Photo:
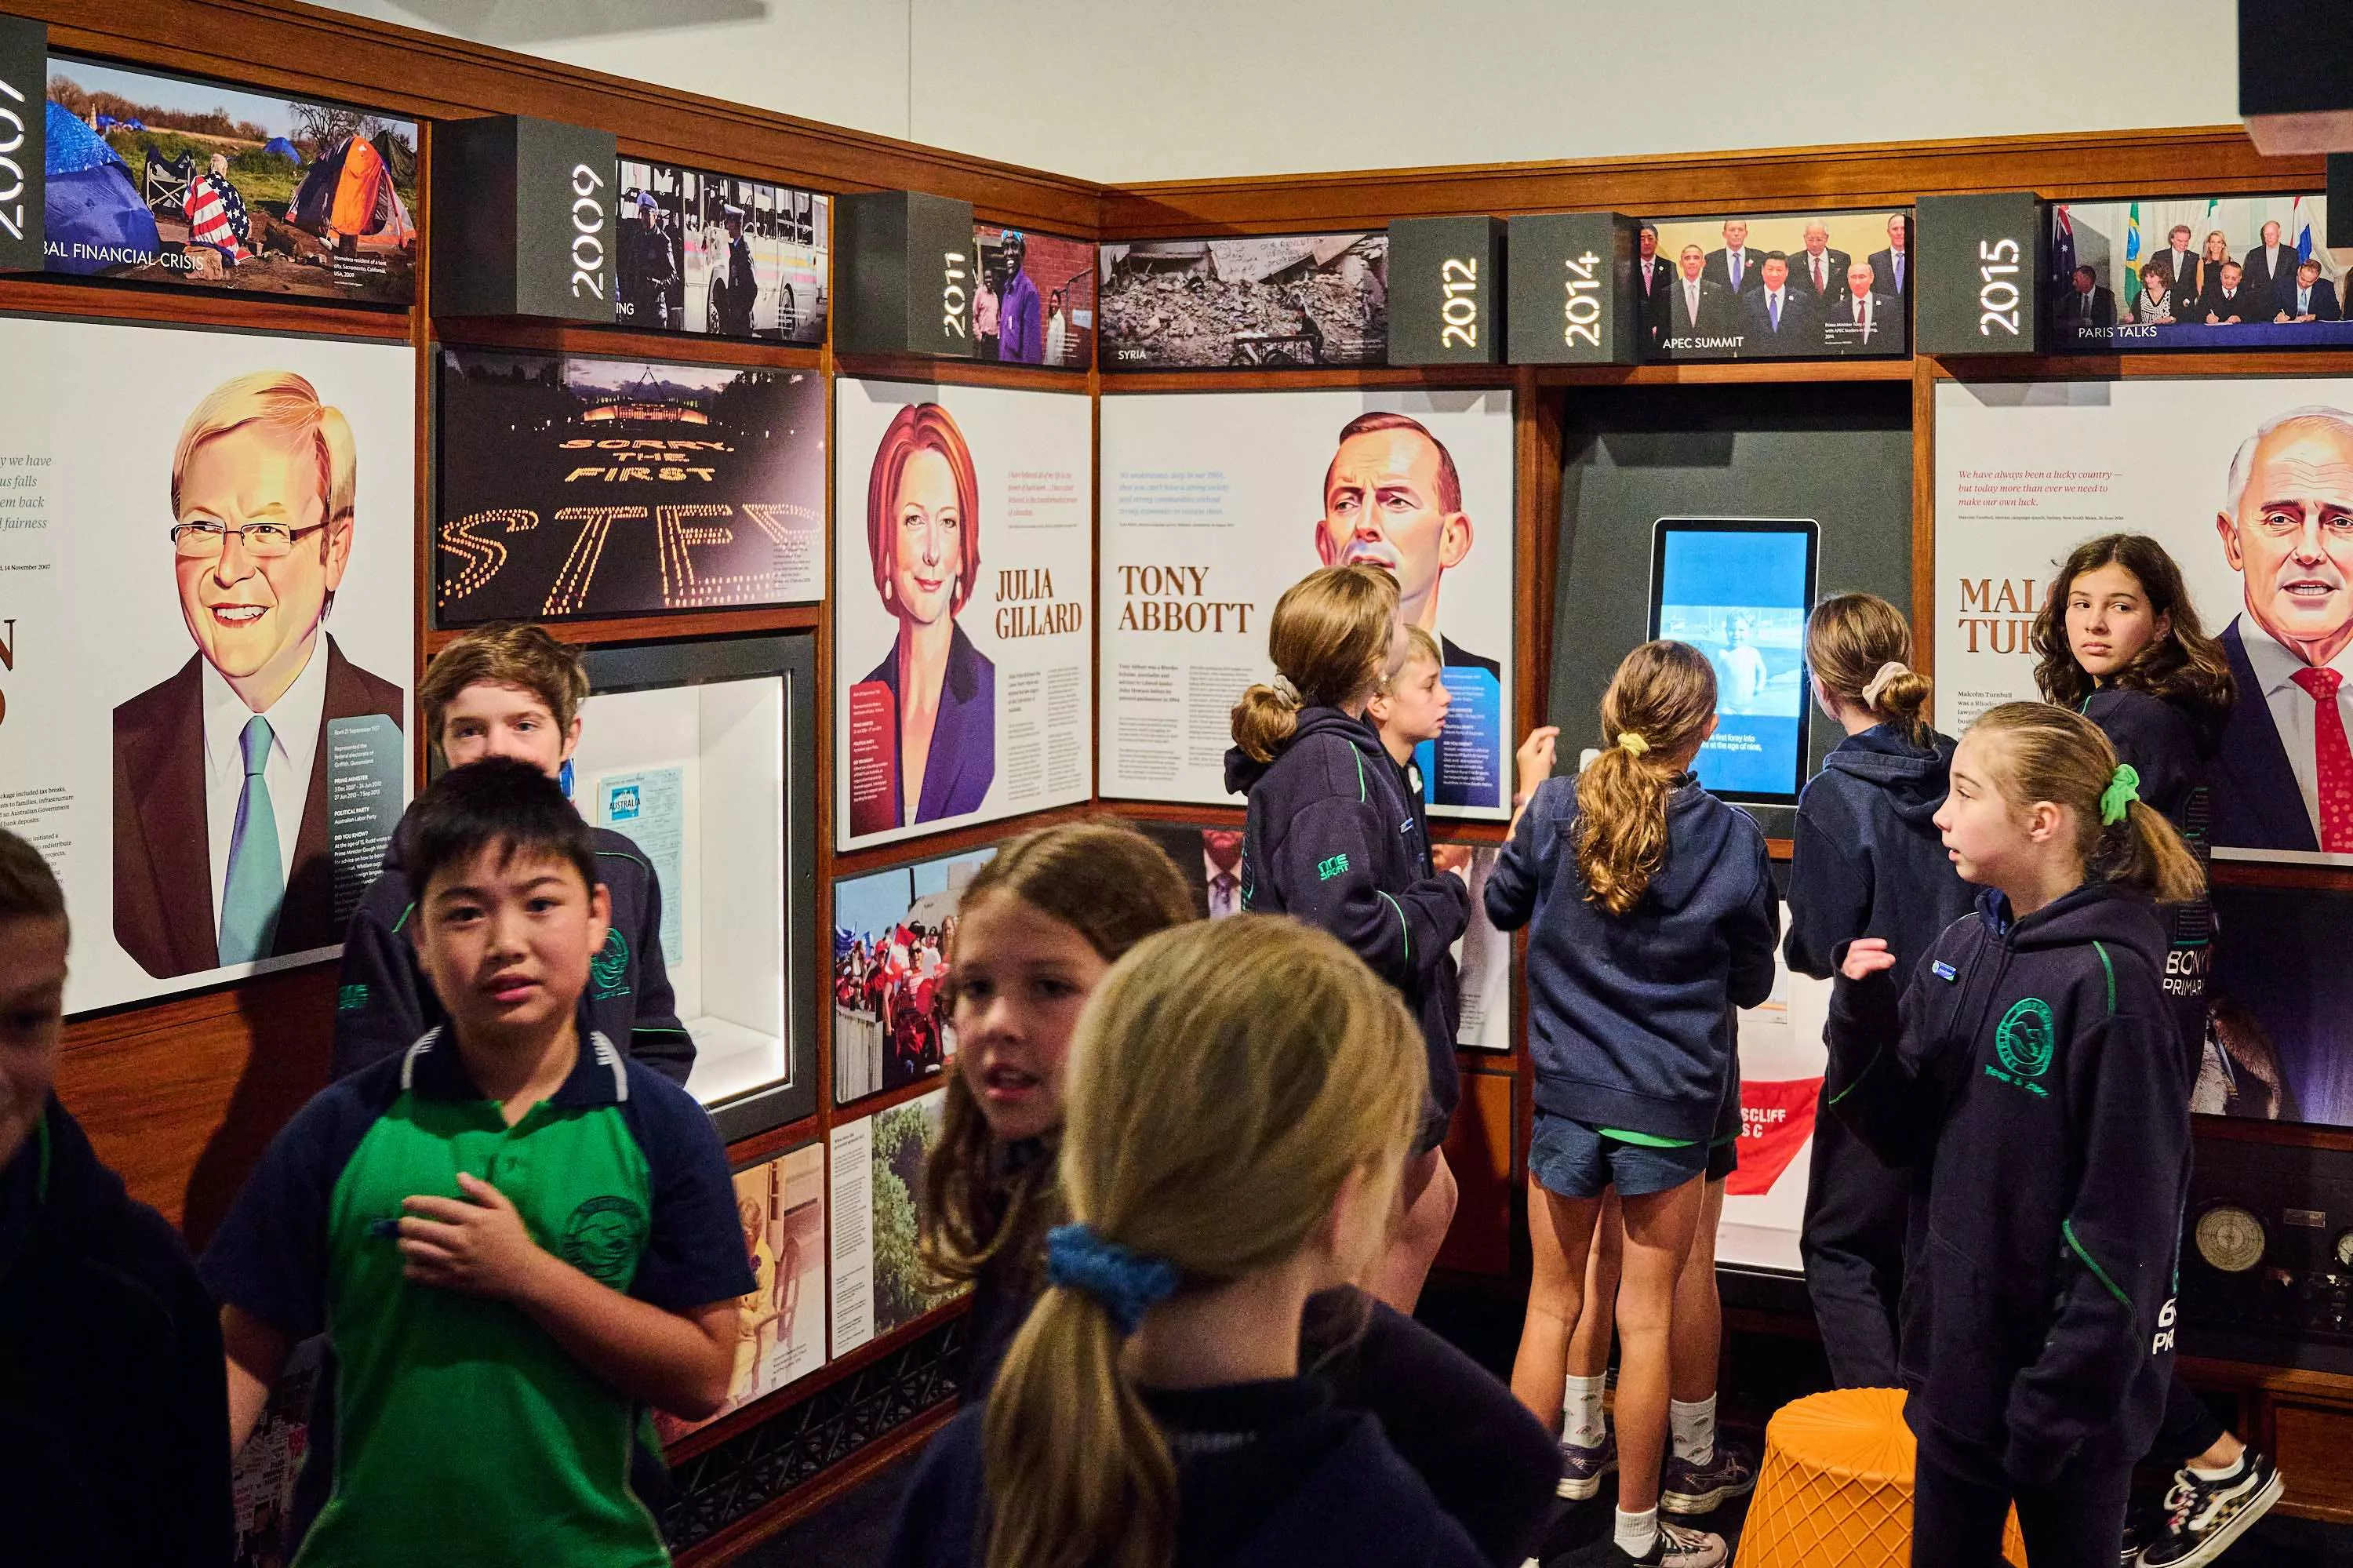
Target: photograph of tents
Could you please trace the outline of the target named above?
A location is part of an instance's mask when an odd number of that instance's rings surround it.
[[[412,122],[338,104],[269,97],[202,81],[51,56],[47,94],[46,270],[54,273],[404,305],[414,298],[417,127]]]

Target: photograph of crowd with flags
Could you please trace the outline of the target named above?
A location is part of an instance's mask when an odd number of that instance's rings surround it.
[[[996,851],[991,847],[840,881],[836,884],[833,952],[836,1104],[845,1103],[881,1090],[894,1089],[938,1073],[955,1052],[944,984],[956,911],[965,885]]]
[[[418,132],[414,122],[349,106],[237,90],[206,82],[52,56],[49,59],[45,124],[45,270],[57,273],[405,305],[414,297]]]
[[[2327,248],[2327,197],[2306,193],[2248,197],[2194,197],[2093,203],[2051,204],[2046,292],[2051,347],[2054,352],[2109,352],[2120,349],[2243,348],[2353,344],[2353,323],[2345,321],[2344,274],[2353,253]]]

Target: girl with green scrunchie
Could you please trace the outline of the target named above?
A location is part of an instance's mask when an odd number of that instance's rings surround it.
[[[1900,1354],[1916,1446],[1913,1568],[1972,1568],[1998,1558],[2005,1515],[2014,1501],[2030,1560],[2041,1565],[2114,1563],[2133,1470],[2158,1431],[2167,1405],[2176,1343],[2175,1270],[2190,1152],[2187,1076],[2162,980],[2169,939],[2151,902],[2191,899],[2202,885],[2197,863],[2163,815],[2140,798],[2141,778],[2088,718],[2053,705],[2012,702],[1982,715],[1960,741],[1936,825],[1960,876],[1982,888],[1977,906],[1919,954],[1895,953],[1883,938],[1857,938],[1842,951],[1829,1017],[1827,1102],[1841,1123],[1891,1167],[1927,1166],[1926,1200],[1916,1205]]]

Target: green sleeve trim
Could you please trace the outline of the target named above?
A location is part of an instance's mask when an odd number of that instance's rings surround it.
[[[396,935],[406,924],[411,915],[415,912],[416,906],[413,901],[405,907],[400,916],[394,923],[391,928],[392,933]]]
[[[2073,1228],[2072,1220],[2063,1221],[2063,1234],[2069,1246],[2084,1265],[2111,1294],[2129,1310],[2134,1309],[2131,1298],[2089,1253],[2077,1237]]]
[[[1365,778],[1362,753],[1352,747],[1351,753],[1356,764],[1359,786],[1359,802],[1364,803],[1368,798],[1366,782]]]
[[[1641,1147],[1667,1149],[1692,1148],[1695,1140],[1672,1139],[1638,1131],[1603,1127],[1596,1129],[1601,1136]]]
[[[1828,1107],[1834,1108],[1853,1092],[1877,1065],[1885,1054],[1883,1046],[1847,1085],[1826,1101]]]
[[[1389,903],[1400,921],[1401,938],[1404,948],[1404,959],[1410,962],[1409,924],[1397,900],[1386,892],[1380,892],[1379,896]]]
[[[34,1129],[37,1151],[35,1192],[37,1203],[46,1205],[50,1181],[52,1146],[47,1107],[36,1120]]]
[[[2102,963],[2105,976],[2107,1010],[2110,1015],[2115,1014],[2116,1004],[2116,984],[2113,963],[2103,944],[2094,940],[2093,945]]]
[[[654,1033],[687,1035],[691,1033],[682,1027],[632,1025],[632,1033],[636,1034],[649,1034]]]

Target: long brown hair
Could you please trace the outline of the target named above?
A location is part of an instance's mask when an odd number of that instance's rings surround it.
[[[1198,916],[1187,883],[1163,850],[1132,828],[1104,820],[1041,828],[1008,842],[967,882],[958,906],[962,914],[992,898],[1013,897],[1076,931],[1106,963],[1116,961],[1145,938]],[[999,1173],[987,1119],[961,1071],[947,1074],[941,1137],[923,1169],[918,1230],[918,1254],[934,1273],[949,1280],[972,1280],[991,1256],[1035,1255],[1056,1210],[1054,1161],[1048,1157],[1008,1177]],[[954,951],[948,979],[953,997]]]
[[[1603,749],[1577,778],[1578,817],[1573,845],[1589,898],[1615,916],[1630,910],[1663,865],[1668,845],[1667,806],[1675,780],[1671,758],[1698,740],[1715,710],[1717,689],[1713,667],[1699,651],[1683,642],[1662,640],[1641,644],[1621,662],[1601,703]]]
[[[2111,564],[2120,566],[2137,581],[2155,615],[2169,618],[2169,632],[2156,639],[2112,679],[2114,683],[2191,707],[2209,725],[2216,724],[2236,701],[2235,684],[2225,651],[2203,628],[2177,564],[2159,542],[2145,535],[2115,532],[2080,543],[2059,567],[2035,620],[2031,643],[2038,657],[2035,679],[2046,701],[2077,710],[2094,689],[2093,679],[2075,660],[2066,631],[2066,605],[2075,578]]]
[[[1869,593],[1847,593],[1822,599],[1810,615],[1806,635],[1807,662],[1813,674],[1832,694],[1899,730],[1913,747],[1930,747],[1934,735],[1926,712],[1934,690],[1930,678],[1908,667],[1914,655],[1913,630],[1903,613],[1888,600]],[[1905,667],[1880,680],[1880,672],[1892,663]]]
[[[2164,902],[2186,902],[2201,894],[2205,880],[2194,856],[2162,813],[2144,801],[2132,800],[2122,821],[2103,824],[2101,804],[2118,768],[2118,757],[2105,734],[2091,720],[2070,709],[2046,703],[2013,702],[1986,711],[1969,727],[1968,734],[1994,742],[1989,768],[1993,784],[2010,806],[2021,810],[2041,800],[2070,807],[2076,817],[2076,848],[2089,880],[2116,882],[2139,889]]]
[[[1299,713],[1307,705],[1341,706],[1376,687],[1385,672],[1398,601],[1398,581],[1384,570],[1367,564],[1323,567],[1291,586],[1278,600],[1270,627],[1270,655],[1280,675],[1291,683],[1298,702],[1265,683],[1250,685],[1231,711],[1231,733],[1237,746],[1253,759],[1267,763],[1295,731]]]
[[[1418,1030],[1396,992],[1329,934],[1282,916],[1248,915],[1191,924],[1147,938],[1110,971],[1088,1002],[1074,1042],[1060,1182],[1071,1218],[1112,1244],[1174,1266],[1181,1291],[1223,1286],[1294,1257],[1329,1219],[1346,1180],[1364,1171],[1369,1212],[1388,1211],[1418,1118],[1427,1075]],[[1100,1298],[1056,1285],[1043,1294],[1012,1344],[989,1399],[985,1420],[986,1490],[991,1508],[987,1568],[1167,1568],[1174,1555],[1177,1501],[1174,1460],[1122,1364],[1122,1338]]]

